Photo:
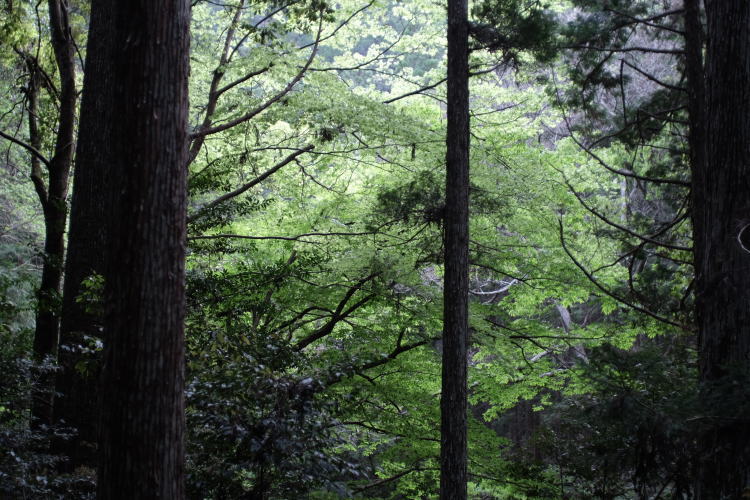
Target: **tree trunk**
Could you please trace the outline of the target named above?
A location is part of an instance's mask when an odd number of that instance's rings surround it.
[[[108,230],[105,272],[105,346],[101,393],[100,455],[98,490],[99,499],[150,498],[177,500],[184,498],[184,285],[187,137],[187,90],[189,31],[189,3],[185,0],[138,0],[114,3],[112,50],[113,105],[111,116],[112,170],[110,196],[113,209]]]
[[[445,262],[444,301],[444,321],[442,365],[441,428],[441,465],[440,498],[444,500],[461,500],[467,497],[467,384],[468,293],[468,237],[469,167],[469,136],[468,39],[467,0],[449,0],[448,4],[447,129],[447,156],[446,195],[444,240]]]
[[[701,204],[694,208],[697,287],[697,318],[699,329],[699,365],[707,411],[720,414],[712,415],[708,422],[710,428],[702,438],[696,493],[698,499],[740,498],[749,481],[748,433],[747,416],[737,412],[736,404],[740,404],[741,370],[746,376],[750,359],[750,190],[750,40],[750,3],[745,0],[705,0],[707,25],[706,74],[705,163],[693,182],[694,198]]]
[[[108,175],[112,160],[108,143],[111,126],[110,112],[112,105],[110,54],[111,20],[111,1],[101,0],[92,4],[87,51],[73,187],[61,316],[59,360],[60,370],[56,382],[55,423],[76,429],[73,438],[57,440],[54,444],[54,452],[69,459],[61,463],[61,471],[70,472],[80,466],[95,467],[95,454],[99,363],[93,356],[85,354],[83,347],[90,347],[91,342],[101,338],[102,319],[99,311],[80,301],[83,280],[104,273],[105,229],[108,220],[105,212]]]
[[[58,0],[49,0],[51,41],[60,78],[60,102],[58,126],[54,154],[50,160],[48,170],[49,177],[46,196],[39,196],[43,207],[45,226],[44,260],[41,282],[37,295],[38,301],[33,349],[36,361],[56,360],[59,333],[60,295],[64,254],[64,239],[67,216],[66,200],[68,189],[68,183],[74,145],[75,114],[77,99],[75,82],[74,43],[68,21],[66,4]],[[32,405],[32,425],[37,426],[52,424],[53,390],[54,378],[50,372],[44,372],[37,383]]]

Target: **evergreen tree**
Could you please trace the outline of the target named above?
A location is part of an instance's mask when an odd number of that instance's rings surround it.
[[[147,498],[180,499],[184,497],[184,352],[186,177],[187,151],[187,86],[189,51],[189,2],[182,0],[157,2],[145,1],[117,3],[112,10],[110,48],[113,84],[108,143],[111,148],[111,173],[107,201],[110,205],[104,280],[105,284],[104,363],[102,370],[98,498]],[[94,2],[93,9],[106,8],[108,4]]]
[[[467,497],[468,466],[467,457],[467,351],[469,320],[468,302],[469,242],[469,90],[468,43],[469,35],[467,0],[452,0],[448,3],[447,120],[446,186],[445,197],[444,240],[445,263],[442,364],[441,419],[441,465],[440,498],[461,500]]]
[[[739,0],[709,1],[705,2],[707,29],[707,41],[705,71],[705,162],[694,166],[693,194],[695,229],[694,235],[696,278],[696,313],[698,325],[699,363],[706,407],[714,413],[700,450],[696,494],[698,499],[721,498],[738,498],[746,494],[750,475],[750,435],[746,411],[748,364],[750,357],[750,276],[747,271],[750,261],[750,195],[750,118],[747,113],[750,95],[750,3]]]

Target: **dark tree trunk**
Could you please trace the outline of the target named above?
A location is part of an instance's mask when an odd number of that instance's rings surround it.
[[[49,0],[51,41],[60,78],[60,101],[58,126],[54,154],[49,162],[46,196],[40,196],[44,214],[45,230],[44,261],[41,282],[37,295],[38,301],[33,349],[36,361],[56,360],[59,334],[60,295],[64,254],[64,238],[67,215],[66,197],[74,143],[75,114],[77,99],[75,82],[74,43],[68,21],[66,4],[58,0]],[[32,404],[32,426],[47,425],[52,422],[54,376],[47,371],[39,378]]]
[[[709,419],[710,428],[702,438],[696,495],[700,499],[740,498],[749,481],[748,434],[747,414],[737,413],[735,406],[741,403],[741,388],[744,384],[739,377],[740,370],[747,373],[750,356],[750,204],[750,54],[750,3],[746,0],[706,0],[707,39],[706,66],[705,164],[696,166],[703,169],[694,180],[693,188],[697,191],[693,198],[699,202],[694,218],[696,222],[695,238],[697,283],[697,318],[699,329],[699,363],[707,410],[718,414]]]
[[[449,0],[448,4],[447,129],[447,163],[444,243],[445,261],[441,415],[441,465],[440,498],[444,500],[459,500],[467,498],[467,348],[468,326],[468,237],[469,167],[469,135],[468,40],[467,0]]]
[[[99,363],[82,349],[101,337],[101,327],[103,319],[97,309],[81,301],[82,283],[88,277],[104,274],[105,232],[107,218],[105,211],[108,174],[111,163],[109,139],[111,124],[110,112],[112,105],[110,54],[111,20],[111,1],[101,0],[92,4],[76,156],[61,315],[60,346],[58,359],[60,367],[56,383],[55,422],[63,426],[76,429],[73,438],[59,440],[54,443],[54,452],[69,458],[61,464],[61,470],[69,472],[80,466],[95,467],[95,454]]]
[[[703,63],[704,36],[701,19],[700,0],[684,0],[684,9],[686,77],[688,92],[688,109],[690,126],[688,139],[690,155],[691,175],[691,196],[692,220],[694,236],[705,234],[704,219],[700,214],[705,213],[705,191],[704,193],[706,167],[705,158],[706,153],[705,132],[705,79]],[[698,265],[703,259],[702,251],[705,244],[698,244],[698,237],[694,246],[694,262]],[[696,277],[698,290],[703,288],[703,277],[699,272]],[[699,304],[703,297],[696,297]]]
[[[147,498],[177,500],[184,498],[184,275],[187,141],[187,90],[189,31],[189,4],[187,0],[136,0],[128,2],[114,2],[112,51],[113,104],[111,118],[112,170],[110,196],[113,209],[108,230],[105,272],[105,348],[101,390],[100,459],[98,481],[99,499]]]

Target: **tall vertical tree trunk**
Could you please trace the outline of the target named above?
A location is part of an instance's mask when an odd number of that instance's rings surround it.
[[[56,440],[54,452],[69,459],[61,463],[61,469],[69,472],[79,466],[95,467],[95,453],[99,372],[97,361],[84,354],[82,347],[101,337],[102,318],[99,312],[79,300],[82,292],[82,283],[87,277],[104,274],[105,229],[109,221],[103,208],[107,206],[108,176],[112,161],[109,144],[112,102],[110,57],[111,19],[111,0],[100,0],[92,4],[76,157],[62,303],[59,360],[60,370],[56,381],[55,420],[58,424],[76,429],[73,438]]]
[[[689,130],[688,143],[690,154],[691,176],[691,217],[695,239],[694,250],[694,260],[697,270],[699,265],[703,260],[703,249],[706,243],[697,235],[705,235],[704,220],[706,194],[704,190],[705,186],[706,164],[705,111],[705,80],[703,60],[704,38],[701,17],[700,0],[684,0],[683,4],[684,12],[685,54],[688,95]],[[704,288],[704,276],[700,273],[696,273],[696,285],[699,290]],[[699,305],[703,299],[703,296],[697,296],[696,300]]]
[[[696,495],[701,499],[741,498],[745,488],[750,486],[747,415],[737,413],[731,407],[742,395],[740,371],[747,373],[750,360],[750,38],[750,3],[746,0],[705,0],[708,39],[706,55],[705,171],[693,181],[702,205],[694,216],[697,220],[695,235],[697,284],[697,317],[699,328],[699,363],[705,399],[711,407],[723,413],[711,419],[709,430],[702,442]]]
[[[75,80],[74,43],[68,21],[67,6],[60,0],[49,0],[51,41],[60,78],[60,97],[58,126],[54,153],[49,163],[47,193],[41,201],[43,207],[45,226],[44,260],[41,282],[38,292],[38,304],[33,349],[35,357],[38,362],[48,359],[56,360],[59,334],[60,295],[65,244],[64,239],[67,216],[66,200],[68,189],[68,182],[74,146],[75,114],[77,99]],[[51,373],[44,373],[38,381],[32,405],[32,425],[49,425],[52,421],[53,387],[54,379]]]
[[[106,308],[104,364],[102,368],[100,446],[98,499],[149,498],[178,500],[184,497],[184,285],[187,137],[187,85],[189,37],[189,4],[187,0],[135,0],[127,2],[114,2],[112,50],[113,106],[111,115],[112,176],[110,193],[113,211],[110,216],[105,271]]]
[[[440,498],[444,500],[461,500],[467,498],[467,348],[468,326],[468,237],[469,165],[468,14],[467,0],[448,0],[447,121],[447,155],[446,196],[444,240],[445,260],[443,351],[442,358],[441,435],[441,465]]]

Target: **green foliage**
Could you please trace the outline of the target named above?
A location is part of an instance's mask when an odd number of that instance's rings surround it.
[[[245,1],[226,61],[218,60],[238,4],[196,1],[192,12],[191,124],[195,133],[203,125],[212,81],[220,75],[219,97],[208,127],[229,122],[274,101],[251,119],[208,137],[190,167],[187,296],[189,492],[194,498],[433,498],[438,488],[445,102],[444,6],[430,1],[354,3]],[[695,355],[671,323],[690,324],[690,228],[683,203],[686,190],[675,184],[644,185],[641,176],[688,181],[679,108],[667,127],[655,111],[681,107],[681,94],[648,86],[632,72],[623,75],[601,50],[577,50],[577,46],[621,48],[655,40],[672,45],[676,38],[632,25],[632,17],[648,16],[658,7],[647,2],[542,2],[534,0],[491,0],[474,5],[472,68],[471,232],[470,493],[477,498],[594,498],[632,494],[683,491],[702,412],[694,403]],[[30,221],[37,220],[32,189],[24,179],[29,156],[21,149],[7,153],[5,169],[19,175],[2,178],[0,246],[0,368],[7,376],[0,384],[0,449],[0,488],[44,495],[78,479],[31,474],[55,459],[35,452],[44,437],[28,433],[28,397],[33,371],[28,362],[38,262],[38,228]],[[25,70],[16,58],[1,60],[3,130],[25,130],[17,112],[24,95],[13,82]],[[27,2],[15,2],[15,11],[0,24],[1,42],[27,47],[36,37]],[[55,126],[53,98],[44,93],[39,116],[46,152]],[[100,281],[93,276],[80,300],[98,309]],[[740,388],[717,387],[717,404],[746,397]],[[321,29],[316,58],[297,83],[277,99],[306,64]],[[257,183],[258,178],[307,146],[314,146]],[[651,235],[674,248],[658,248],[637,235]],[[220,197],[250,183],[254,187],[220,203]],[[97,343],[81,346],[96,363]],[[80,21],[87,12],[76,2],[71,13]],[[582,151],[577,142],[590,143],[598,159]],[[555,64],[556,76],[531,61]],[[671,73],[658,76],[677,86],[680,78]],[[52,55],[43,43],[39,56],[47,63]],[[739,404],[725,410],[736,416],[746,407]],[[564,136],[567,121],[579,141]],[[611,170],[635,174],[625,179]]]
[[[249,355],[234,356],[218,347],[217,352],[192,360],[191,369],[195,376],[188,385],[189,471],[188,484],[193,496],[238,498],[247,495],[269,495],[273,498],[299,497],[318,487],[346,494],[340,482],[342,478],[359,476],[358,466],[331,452],[344,441],[333,431],[334,422],[330,414],[330,403],[316,399],[315,394],[321,387],[321,382],[310,377],[302,378],[294,373],[298,369],[287,356],[285,364],[281,356],[268,357],[275,366],[267,366]],[[278,352],[279,348],[268,343],[267,349]]]
[[[588,385],[587,393],[562,398],[545,417],[545,423],[539,434],[539,445],[552,457],[563,483],[558,483],[560,491],[571,492],[575,498],[598,498],[625,495],[630,491],[639,497],[649,497],[661,491],[679,497],[690,493],[692,486],[692,468],[696,450],[697,423],[695,354],[687,346],[687,339],[664,339],[643,342],[630,352],[604,346],[590,352],[588,364],[581,365],[578,371],[579,382]],[[665,343],[669,344],[669,352],[665,353]]]
[[[549,61],[558,53],[554,42],[557,26],[548,2],[536,0],[486,0],[472,7],[472,16],[479,21],[471,27],[471,34],[479,48],[494,52],[499,51],[506,62],[517,63],[520,51],[530,51],[538,60]]]

